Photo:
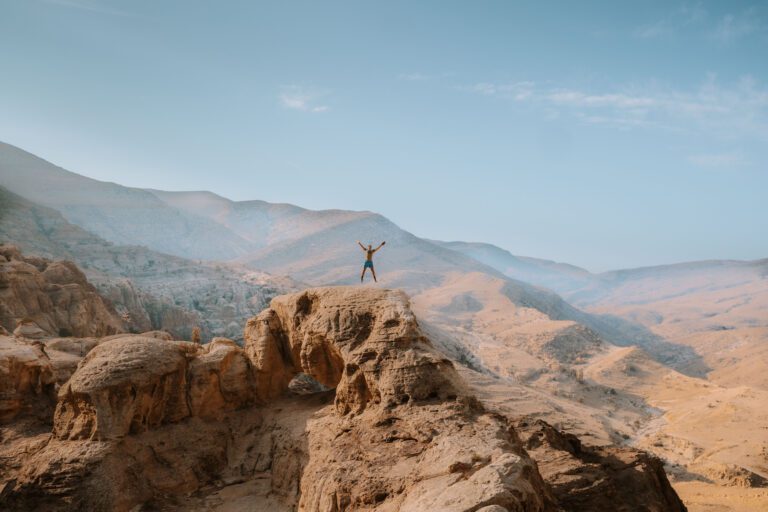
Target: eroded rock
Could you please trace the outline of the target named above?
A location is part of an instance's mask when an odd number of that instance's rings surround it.
[[[499,505],[511,510],[550,511],[556,508],[534,464],[519,444],[513,430],[502,417],[485,412],[469,392],[450,361],[436,351],[420,329],[404,292],[343,287],[314,289],[273,299],[270,308],[246,324],[245,348],[254,365],[257,389],[262,400],[268,401],[283,393],[296,373],[306,374],[325,386],[336,388],[335,413],[325,414],[308,424],[309,458],[301,479],[300,510],[336,511],[347,510],[436,510],[470,512],[482,506]]]
[[[54,436],[65,439],[112,439],[158,426],[163,423],[177,421],[189,415],[189,409],[185,395],[187,383],[186,370],[186,354],[181,345],[140,337],[125,337],[102,343],[89,352],[73,376],[60,390],[54,421]]]
[[[0,506],[10,510],[59,510],[128,511],[136,507],[165,510],[200,510],[223,506],[280,511],[338,512],[364,510],[382,512],[436,510],[451,512],[559,511],[561,503],[568,510],[600,510],[609,496],[612,510],[682,510],[657,460],[634,450],[599,452],[583,449],[577,439],[542,426],[535,431],[523,426],[523,442],[507,418],[488,411],[475,399],[449,361],[431,346],[410,310],[406,295],[396,291],[346,288],[320,288],[275,299],[268,310],[247,322],[244,350],[228,339],[217,339],[207,345],[127,334],[100,341],[90,350],[59,393],[52,435],[18,443],[31,453],[21,467],[12,471],[0,496]],[[304,395],[292,394],[287,388],[296,374],[319,384]],[[52,342],[50,349],[75,357],[88,343]],[[526,445],[538,458],[541,469],[526,451]]]
[[[661,460],[647,453],[627,447],[592,447],[583,445],[575,435],[560,432],[542,420],[518,422],[517,427],[527,451],[536,461],[542,476],[549,485],[561,506],[566,510],[611,510],[619,512],[642,510],[664,512],[685,512],[686,508],[669,483]]]
[[[53,262],[43,258],[23,256],[16,246],[0,245],[0,322],[7,330],[16,329],[15,336],[33,339],[55,336],[103,336],[119,332],[123,327],[123,323],[112,306],[101,297],[76,265],[67,261]]]
[[[39,344],[31,344],[9,337],[0,335],[0,423],[9,421],[16,417],[25,408],[34,408],[47,409],[54,394],[55,373],[50,361]]]
[[[63,439],[116,439],[178,421],[189,416],[214,418],[223,411],[236,409],[250,403],[254,396],[249,362],[240,348],[230,340],[222,340],[203,346],[188,342],[167,340],[134,335],[117,337],[101,343],[88,353],[72,377],[60,390],[54,421],[54,436]]]
[[[231,340],[224,338],[216,338],[211,342],[201,347],[200,352],[189,364],[189,381],[188,398],[191,415],[212,419],[218,418],[222,411],[237,409],[254,402],[255,390],[249,361],[241,348]]]
[[[327,387],[336,388],[336,406],[339,413],[360,412],[370,403],[391,407],[400,404],[430,399],[451,400],[467,393],[451,362],[435,350],[419,328],[406,295],[400,291],[339,287],[310,289],[304,292],[274,298],[269,308],[248,322],[245,331],[245,349],[254,365],[257,391],[262,401],[268,401],[286,390],[292,378],[299,373],[304,373]]]

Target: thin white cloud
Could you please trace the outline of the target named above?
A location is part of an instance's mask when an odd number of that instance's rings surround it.
[[[50,4],[65,8],[73,9],[95,13],[116,16],[134,16],[130,13],[110,6],[104,1],[90,0],[44,0],[44,2]]]
[[[650,39],[657,38],[669,35],[674,32],[674,27],[666,20],[660,20],[648,25],[644,25],[635,29],[634,34],[637,37],[645,39]]]
[[[638,27],[632,32],[635,37],[643,39],[655,39],[672,37],[686,30],[698,29],[701,36],[709,38],[723,44],[727,44],[743,38],[762,33],[768,32],[768,27],[754,7],[738,13],[728,13],[718,18],[713,17],[700,5],[693,6],[686,6],[672,11],[666,16],[653,22]]]
[[[720,42],[726,44],[734,41],[766,30],[766,26],[754,10],[751,9],[739,14],[727,14],[720,19],[714,29],[711,33],[711,37]]]
[[[530,81],[521,81],[517,82],[497,84],[484,82],[478,83],[468,86],[459,87],[458,89],[489,96],[498,96],[511,99],[518,101],[523,101],[528,99],[533,95],[536,84]]]
[[[695,90],[674,90],[654,84],[643,86],[629,86],[617,90],[599,91],[570,88],[554,88],[527,81],[507,83],[480,82],[472,85],[459,87],[460,90],[484,96],[505,99],[539,108],[547,114],[554,110],[572,114],[583,122],[595,124],[613,124],[626,128],[633,127],[654,126],[676,131],[686,130],[707,132],[725,138],[747,137],[768,140],[768,90],[748,75],[734,84],[722,85],[715,76],[710,76]]]
[[[403,73],[398,76],[398,79],[405,81],[425,81],[431,78],[429,75],[421,73],[415,72],[410,73]]]
[[[699,4],[691,6],[683,6],[673,11],[663,18],[651,23],[636,28],[633,33],[635,37],[646,39],[652,39],[673,36],[683,29],[703,23],[708,17],[707,11]]]
[[[751,163],[743,154],[735,152],[731,153],[722,153],[704,154],[692,155],[688,157],[688,161],[693,164],[700,167],[710,168],[729,169],[747,166]]]
[[[285,107],[294,110],[315,113],[323,113],[329,111],[330,107],[324,104],[320,104],[318,101],[328,93],[293,85],[284,87],[278,97],[280,104]]]
[[[633,109],[655,107],[659,100],[649,97],[637,96],[633,96],[621,93],[595,94],[588,94],[580,91],[570,90],[560,90],[548,94],[547,97],[550,101],[556,104],[589,107],[607,107],[623,109]]]

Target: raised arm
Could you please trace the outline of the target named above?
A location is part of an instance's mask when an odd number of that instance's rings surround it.
[[[358,245],[360,246],[362,250],[367,251],[367,248],[359,241],[357,241]]]
[[[384,240],[375,250],[374,248],[374,252],[378,251],[380,248],[384,246],[386,242]]]

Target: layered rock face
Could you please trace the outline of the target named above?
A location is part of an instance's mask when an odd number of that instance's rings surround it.
[[[469,393],[450,361],[436,351],[421,331],[409,305],[407,296],[399,291],[350,288],[313,289],[273,299],[270,308],[246,324],[246,350],[253,362],[259,398],[266,401],[284,391],[295,374],[303,373],[336,390],[335,411],[308,425],[309,458],[301,480],[299,510],[417,510],[469,511],[496,504],[504,510],[555,510],[554,504],[533,463],[504,419],[484,411]]]
[[[20,442],[18,451],[30,454],[9,473],[0,492],[0,507],[11,510],[61,510],[128,511],[139,505],[161,510],[211,510],[226,505],[232,510],[309,511],[412,511],[435,510],[460,512],[557,511],[573,494],[584,511],[603,497],[581,491],[589,485],[559,486],[555,477],[544,479],[508,419],[485,409],[472,395],[450,361],[436,351],[420,329],[405,295],[396,291],[355,288],[321,288],[276,298],[268,309],[247,323],[244,348],[220,338],[205,346],[153,336],[117,335],[95,344],[59,391],[51,436]],[[619,470],[602,474],[605,485],[630,510],[680,510],[666,506],[668,482],[652,462],[632,466],[638,474]],[[290,385],[296,374],[336,390],[300,396],[290,394]],[[59,350],[86,350],[88,342],[56,342]],[[625,478],[632,480],[642,499],[620,492]],[[534,451],[538,449],[529,436],[525,440]]]
[[[47,408],[49,400],[54,397],[55,373],[50,361],[43,351],[40,344],[30,344],[22,342],[10,337],[0,335],[0,423],[8,422],[15,417],[25,408]]]
[[[619,512],[629,512],[637,510],[665,512],[684,512],[686,508],[668,481],[661,460],[647,453],[627,447],[590,447],[583,445],[577,437],[557,430],[543,420],[517,422],[516,426],[526,449],[537,462],[540,472],[550,486],[560,505],[566,510],[611,510]]]
[[[87,355],[74,375],[60,390],[54,422],[53,436],[62,439],[114,439],[156,428],[163,424],[174,423],[192,415],[214,420],[220,412],[239,408],[250,403],[254,396],[249,364],[241,349],[229,340],[217,340],[204,346],[186,342],[178,342],[142,336],[121,336],[100,344]]]
[[[23,256],[15,246],[0,245],[0,323],[9,331],[16,329],[19,322],[26,323],[32,321],[46,334],[52,336],[103,336],[122,331],[123,324],[112,306],[105,301],[74,264],[66,261],[54,262],[41,258]]]
[[[369,403],[387,408],[425,399],[452,400],[467,393],[450,361],[433,349],[429,341],[420,330],[403,291],[373,290],[343,287],[311,289],[301,293],[282,296],[273,300],[270,308],[248,322],[245,330],[246,350],[254,365],[258,393],[262,400],[268,400],[284,392],[293,377],[300,372],[308,375],[327,387],[336,388],[336,406],[339,413],[362,412]]]

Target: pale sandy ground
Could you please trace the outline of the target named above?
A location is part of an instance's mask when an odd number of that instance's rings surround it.
[[[643,323],[659,336],[694,348],[710,371],[701,378],[688,376],[658,362],[636,347],[616,347],[592,340],[569,321],[554,321],[539,311],[515,303],[503,293],[502,281],[481,273],[452,276],[442,285],[413,296],[414,309],[432,338],[442,339],[448,346],[464,344],[493,375],[464,372],[483,401],[508,415],[539,417],[594,444],[625,443],[647,450],[668,461],[671,481],[691,511],[768,511],[768,466],[768,325],[768,298],[764,283],[744,283],[719,288],[706,281],[697,287],[687,282],[693,296],[647,286],[642,287],[642,299],[630,305],[601,303],[592,311],[620,315]],[[682,368],[695,376],[701,368]],[[668,298],[653,302],[654,294]]]
[[[688,508],[689,512],[759,512],[768,510],[768,491],[764,488],[747,488],[715,486],[700,482],[673,482],[673,486]]]

